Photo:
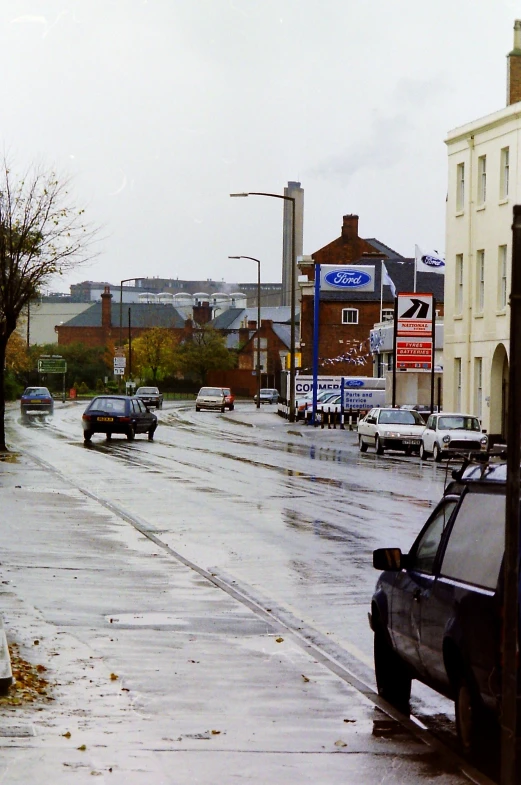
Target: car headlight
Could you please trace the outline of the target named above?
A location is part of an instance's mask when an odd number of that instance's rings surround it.
[[[400,437],[401,434],[397,432],[389,431],[385,431],[384,433],[384,437],[386,437],[395,438]]]
[[[488,443],[488,438],[485,436],[480,439],[480,443],[482,446],[486,446]]]
[[[442,437],[442,442],[445,444],[449,444],[451,440],[451,437],[448,435],[446,435]]]

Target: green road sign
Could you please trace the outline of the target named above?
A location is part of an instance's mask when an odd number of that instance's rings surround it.
[[[42,374],[47,373],[59,373],[64,374],[67,370],[67,363],[65,359],[47,358],[39,358],[38,361],[38,372]]]

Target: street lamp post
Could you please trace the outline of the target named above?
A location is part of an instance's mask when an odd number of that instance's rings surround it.
[[[256,364],[257,386],[257,398],[256,405],[259,410],[261,403],[260,399],[261,379],[260,346],[261,311],[261,264],[259,259],[249,256],[229,256],[230,259],[248,259],[256,262],[258,267],[257,286],[257,359]]]
[[[295,422],[295,346],[296,294],[295,290],[296,282],[296,240],[295,197],[278,194],[259,192],[230,193],[230,197],[247,197],[251,195],[257,195],[281,199],[286,201],[290,201],[292,206],[292,230],[291,253],[292,260],[291,275],[291,288],[290,309],[291,313],[290,322],[290,385],[289,408],[289,422]]]
[[[122,298],[122,294],[123,284],[130,281],[136,281],[136,277],[132,277],[134,278],[122,279],[120,282],[120,291],[119,314],[119,347],[121,350],[123,339],[123,315]],[[118,376],[118,392],[120,388],[120,379]],[[130,335],[130,323],[129,325],[129,337]],[[129,317],[129,323],[130,321],[130,315]]]

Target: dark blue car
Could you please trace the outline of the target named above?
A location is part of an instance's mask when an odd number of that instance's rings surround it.
[[[408,711],[412,679],[417,679],[455,701],[457,731],[462,747],[468,751],[475,747],[500,714],[501,672],[500,648],[502,599],[501,582],[504,547],[506,470],[504,463],[485,466],[470,466],[449,487],[406,555],[397,548],[378,549],[373,555],[373,566],[384,570],[378,580],[372,601],[370,623],[374,633],[374,658],[378,693],[401,710]]]
[[[27,416],[33,414],[39,414],[41,413],[52,414],[54,409],[54,402],[51,394],[46,387],[36,386],[26,388],[22,394],[20,403],[22,416]]]
[[[158,423],[157,416],[149,411],[142,401],[135,396],[113,395],[101,395],[93,399],[86,408],[82,416],[83,435],[85,443],[89,443],[95,433],[103,433],[108,441],[115,434],[124,434],[128,440],[132,442],[137,434],[147,434],[149,441],[153,440]]]

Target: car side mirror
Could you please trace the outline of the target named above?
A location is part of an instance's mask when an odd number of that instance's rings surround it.
[[[397,548],[381,548],[373,551],[373,567],[379,570],[384,570],[399,571],[406,566],[406,555],[402,554],[401,549]]]

